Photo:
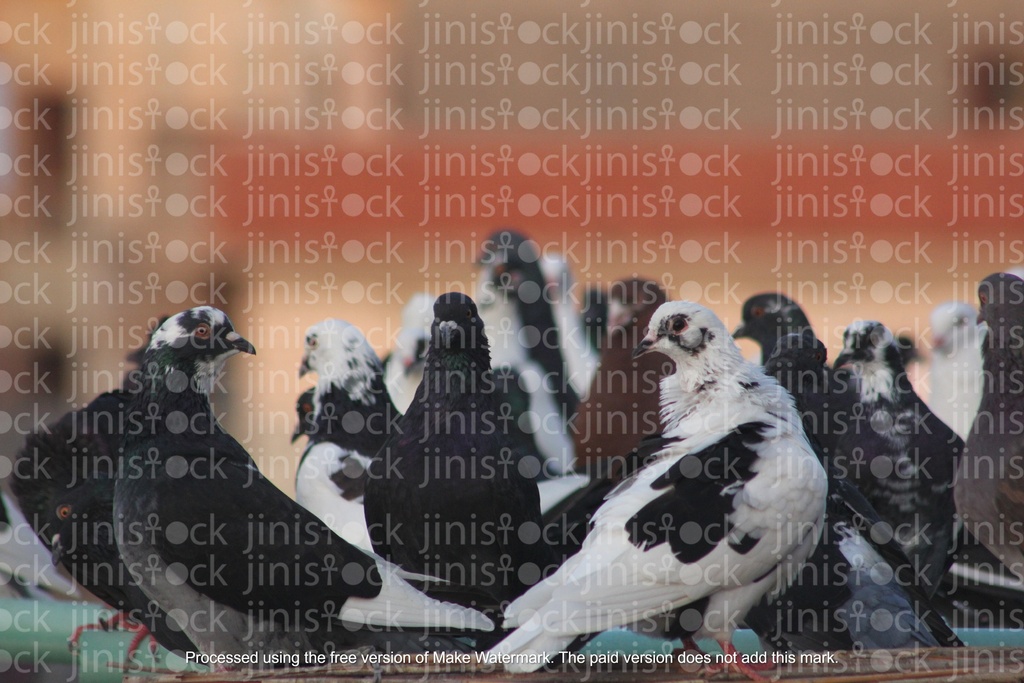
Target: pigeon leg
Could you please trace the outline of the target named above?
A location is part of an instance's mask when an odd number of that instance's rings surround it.
[[[719,641],[723,651],[727,657],[736,661],[725,662],[708,665],[705,670],[706,674],[710,677],[729,670],[745,675],[751,680],[761,683],[766,683],[769,679],[757,672],[773,669],[774,665],[770,663],[750,663],[742,661],[742,657],[729,641]]]
[[[148,637],[150,640],[148,647],[151,655],[156,656],[158,649],[158,644],[155,638],[149,630],[144,625],[131,622],[125,624],[124,630],[135,633],[135,635],[129,645],[126,656],[128,660],[132,659],[142,643]]]
[[[94,623],[84,624],[76,628],[68,641],[70,650],[76,650],[79,646],[79,641],[83,633],[87,631],[94,630],[111,631],[126,623],[131,623],[129,615],[127,613],[119,611],[109,618],[100,618]],[[134,630],[130,628],[126,630]]]

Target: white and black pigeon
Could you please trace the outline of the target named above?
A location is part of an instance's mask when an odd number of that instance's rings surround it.
[[[208,397],[225,360],[238,353],[255,353],[221,310],[198,306],[171,317],[155,331],[142,362],[143,386],[129,405],[132,426],[124,440],[124,465],[116,481],[114,503],[116,540],[122,559],[140,579],[140,588],[161,606],[202,653],[226,656],[218,665],[233,668],[240,657],[258,651],[296,653],[367,646],[390,652],[461,647],[452,637],[437,635],[430,630],[493,629],[491,621],[474,611],[430,599],[406,582],[399,568],[346,542],[263,476],[246,450],[219,424]]]
[[[850,368],[860,402],[854,406],[852,419],[838,441],[831,463],[843,477],[853,481],[886,522],[892,526],[892,532],[913,564],[921,585],[930,596],[934,594],[952,559],[950,553],[956,535],[952,485],[964,444],[957,434],[930,411],[913,389],[902,361],[900,348],[887,328],[877,321],[858,321],[847,327],[843,335],[844,347],[834,363],[836,368]]]
[[[400,328],[393,348],[383,362],[385,382],[389,395],[399,411],[404,413],[408,408],[422,379],[424,358],[430,339],[430,328],[433,317],[433,296],[420,292],[411,296],[402,311]]]
[[[930,315],[932,352],[929,375],[930,393],[928,404],[932,411],[962,438],[966,439],[981,399],[982,369],[981,343],[984,335],[983,328],[977,321],[977,311],[968,303],[950,301],[935,307]]]
[[[543,298],[553,306],[556,325],[558,326],[562,353],[566,363],[570,382],[577,395],[582,398],[586,396],[596,370],[599,356],[598,352],[588,340],[581,310],[577,305],[576,284],[568,262],[561,254],[547,253],[541,257],[540,266],[545,282]]]
[[[659,308],[635,354],[662,352],[675,362],[676,371],[661,381],[661,401],[667,430],[653,459],[614,489],[591,520],[592,529],[580,549],[553,574],[510,605],[505,614],[505,626],[517,629],[491,650],[512,671],[532,671],[595,633],[617,627],[663,629],[657,617],[695,605],[700,612],[694,635],[716,639],[726,653],[736,652],[731,641],[737,622],[765,595],[786,587],[815,546],[821,531],[827,490],[826,475],[805,436],[792,398],[757,366],[745,361],[721,321],[708,309],[690,302],[669,302]],[[729,666],[756,678],[754,666],[739,660]]]
[[[296,501],[323,521],[339,536],[365,550],[372,550],[364,515],[363,498],[368,463],[386,441],[391,425],[400,414],[392,402],[384,384],[382,364],[358,327],[342,320],[327,319],[312,326],[305,332],[304,351],[299,372],[300,378],[311,372],[317,374],[317,384],[312,396],[312,408],[303,431],[308,436],[308,443],[300,461],[296,476]]]
[[[365,495],[366,518],[375,551],[409,571],[437,576],[448,583],[441,589],[455,601],[496,610],[534,585],[552,562],[550,550],[540,537],[539,495],[536,481],[523,473],[515,446],[514,423],[504,407],[492,372],[485,328],[472,299],[460,293],[445,293],[435,301],[431,343],[428,348],[424,378],[411,405],[372,462]]]
[[[573,463],[573,445],[568,433],[568,423],[578,406],[578,396],[573,387],[562,349],[562,341],[552,305],[544,296],[545,282],[540,265],[541,256],[535,243],[518,232],[506,229],[496,232],[484,243],[480,260],[476,298],[490,344],[493,367],[507,365],[515,369],[531,389],[530,430],[546,460],[545,467],[548,475],[560,475],[570,471]]]
[[[775,649],[795,651],[898,649],[921,647],[955,646],[961,644],[915,579],[914,569],[892,534],[876,533],[888,529],[876,511],[851,482],[839,477],[836,468],[830,466],[819,451],[830,482],[822,538],[795,581],[773,600],[761,603],[747,614],[746,624]],[[825,347],[809,329],[779,339],[764,369],[795,397],[809,441],[817,449],[817,437],[829,426],[818,419],[821,404],[827,402],[830,371]]]
[[[988,325],[983,345],[983,390],[978,412],[973,423],[955,485],[956,507],[968,531],[985,546],[1020,579],[1024,580],[1024,538],[1020,530],[1024,522],[1024,379],[1024,280],[1011,273],[996,273],[985,278],[979,285],[979,320]]]

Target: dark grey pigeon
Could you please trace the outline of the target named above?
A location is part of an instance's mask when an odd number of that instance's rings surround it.
[[[760,603],[747,615],[747,623],[761,638],[778,649],[801,651],[895,649],[960,645],[959,641],[915,581],[913,567],[891,534],[876,535],[875,530],[888,528],[853,483],[838,477],[836,469],[823,462],[830,481],[822,538],[796,580],[777,597]],[[764,369],[794,396],[810,441],[824,461],[816,436],[825,429],[818,416],[827,412],[829,382],[832,374],[826,364],[827,350],[809,329],[800,334],[790,334],[780,339]]]
[[[982,347],[983,359],[983,382],[981,403],[969,434],[955,489],[957,509],[969,531],[1018,577],[1024,580],[1024,542],[1019,530],[1024,521],[1024,374],[1024,280],[1007,272],[989,275],[979,286],[980,320],[988,327]]]
[[[762,353],[761,361],[762,365],[766,363],[778,339],[787,334],[800,332],[811,327],[809,320],[800,306],[794,300],[780,293],[770,292],[755,295],[747,299],[742,306],[742,323],[733,331],[733,337],[737,339],[747,338],[754,341],[760,346]]]
[[[859,400],[847,429],[840,437],[830,462],[840,476],[853,481],[885,521],[911,561],[922,586],[932,596],[953,559],[950,554],[955,536],[955,516],[952,485],[964,444],[957,434],[930,411],[914,390],[906,374],[899,347],[887,327],[875,321],[857,321],[844,331],[844,348],[834,363],[837,369],[848,367],[856,383]]]

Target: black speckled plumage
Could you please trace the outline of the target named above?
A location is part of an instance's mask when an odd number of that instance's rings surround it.
[[[846,432],[839,437],[830,463],[842,476],[854,482],[879,514],[892,528],[892,533],[903,548],[919,576],[919,584],[932,596],[952,561],[951,551],[955,535],[955,518],[953,483],[964,444],[954,431],[933,414],[912,388],[901,360],[901,353],[890,332],[879,322],[863,321],[852,324],[844,334],[844,348],[834,363],[837,368],[849,367],[859,398]]]

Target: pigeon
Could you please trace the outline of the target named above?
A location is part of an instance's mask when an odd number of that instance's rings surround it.
[[[614,627],[646,628],[661,615],[696,606],[700,623],[690,631],[695,635],[714,638],[728,655],[736,652],[731,640],[737,621],[767,593],[777,592],[791,581],[814,548],[821,531],[827,488],[826,476],[803,431],[792,397],[755,365],[744,360],[722,322],[708,309],[690,302],[668,302],[655,311],[648,332],[635,350],[637,356],[656,351],[671,357],[677,370],[662,380],[660,395],[666,430],[652,460],[613,489],[591,520],[592,529],[580,549],[550,576],[507,607],[503,626],[516,629],[490,651],[511,671],[532,671],[592,634]],[[755,665],[739,660],[727,666],[758,679]]]
[[[57,422],[29,435],[19,454],[12,489],[38,537],[48,549],[53,564],[65,568],[78,583],[118,612],[110,619],[80,626],[68,641],[74,647],[85,630],[108,629],[119,626],[136,634],[126,651],[129,659],[147,637],[151,637],[151,652],[157,642],[172,651],[181,652],[194,649],[193,644],[166,618],[166,614],[147,598],[121,560],[112,534],[114,481],[120,464],[123,437],[129,425],[127,410],[132,394],[140,388],[138,369],[127,374],[121,388],[100,394],[82,409],[67,413]],[[141,359],[137,351],[128,356],[129,363],[137,364]]]
[[[437,298],[423,380],[412,403],[371,463],[365,494],[366,519],[375,551],[408,571],[439,577],[454,601],[494,610],[525,592],[553,561],[548,548],[540,539],[539,496],[536,481],[522,472],[509,433],[515,434],[507,413],[502,409],[490,362],[489,347],[482,320],[472,299],[462,293],[446,293]]]
[[[142,363],[142,390],[132,395],[123,459],[114,490],[114,531],[119,553],[147,596],[156,602],[203,654],[214,655],[217,667],[234,668],[255,651],[295,654],[364,647],[393,652],[471,647],[452,636],[431,633],[434,628],[457,633],[493,630],[493,623],[478,612],[429,599],[405,579],[423,580],[345,541],[265,478],[247,451],[219,424],[208,397],[227,357],[256,350],[235,330],[225,312],[204,305],[181,312],[165,321],[153,334]]]
[[[835,468],[828,465],[817,443],[817,433],[824,431],[816,407],[827,401],[829,373],[826,348],[808,329],[799,334],[789,334],[778,341],[764,369],[794,396],[808,437],[826,468],[829,489],[822,538],[794,583],[773,601],[764,601],[749,612],[745,621],[765,642],[779,650],[802,651],[893,649],[960,645],[959,641],[915,581],[913,567],[872,506],[852,483],[841,478]]]
[[[776,342],[781,336],[811,328],[810,322],[801,307],[792,299],[780,293],[759,293],[747,299],[742,306],[742,323],[732,332],[735,339],[743,338],[755,341],[761,348],[761,365],[765,364],[770,356]]]
[[[582,471],[596,461],[627,454],[637,447],[645,435],[663,433],[659,415],[659,385],[661,378],[671,372],[671,361],[660,355],[646,355],[637,359],[632,358],[632,352],[642,338],[653,313],[666,300],[665,293],[654,280],[630,278],[612,283],[608,293],[609,327],[602,343],[600,364],[589,394],[582,403],[572,423],[576,468]]]
[[[570,471],[573,460],[572,443],[567,430],[568,422],[578,407],[578,396],[572,385],[562,349],[563,344],[551,304],[544,296],[545,281],[540,266],[541,257],[534,242],[511,230],[500,230],[483,244],[476,298],[491,347],[494,366],[507,365],[515,369],[531,389],[530,431],[534,434],[550,474],[559,475]]]
[[[576,308],[574,291],[575,283],[569,265],[563,256],[549,253],[542,256],[540,266],[545,282],[542,299],[552,305],[562,350],[572,387],[578,396],[584,397],[590,387],[598,362],[598,353],[587,339],[582,312]]]
[[[180,656],[196,647],[159,606],[147,597],[121,560],[114,537],[113,514],[115,479],[101,476],[86,480],[70,488],[57,490],[53,498],[54,507],[44,527],[53,532],[50,542],[53,564],[65,567],[78,582],[118,612],[112,619],[78,627],[69,641],[74,647],[84,630],[107,629],[115,625],[136,633],[127,650],[129,659],[147,637],[151,637],[150,650],[154,655],[157,643]]]
[[[979,409],[972,425],[955,485],[956,508],[968,531],[1018,577],[1024,580],[1024,546],[1019,529],[1024,517],[1024,497],[1021,474],[1024,470],[1024,401],[1022,394],[1024,369],[1024,280],[1010,273],[996,273],[985,278],[979,285],[979,321],[986,323],[987,329],[982,347],[983,361],[983,386]]]
[[[400,414],[392,402],[383,381],[383,370],[377,356],[357,327],[343,320],[327,319],[310,327],[306,332],[304,352],[299,371],[300,378],[311,372],[317,373],[317,383],[312,399],[312,411],[304,428],[308,441],[296,473],[296,500],[345,540],[365,550],[373,549],[366,528],[363,504],[367,468],[371,459],[384,444],[392,423]]]
[[[922,586],[930,597],[934,594],[952,559],[950,553],[956,535],[952,485],[964,444],[962,439],[928,409],[910,384],[897,346],[890,331],[878,321],[859,321],[848,326],[843,335],[844,346],[834,365],[838,368],[848,367],[854,380],[859,399],[846,430],[839,438],[830,462],[844,478],[853,481],[886,522],[911,561]]]
[[[430,327],[433,317],[432,307],[434,298],[425,293],[415,293],[404,306],[401,316],[401,326],[391,353],[383,360],[385,383],[390,397],[400,412],[405,413],[422,378],[424,357],[430,337]]]
[[[962,438],[967,438],[981,398],[982,371],[981,344],[984,330],[977,324],[977,312],[970,304],[959,302],[946,302],[936,307],[931,313],[932,355],[929,375],[931,390],[928,404],[932,411]]]

